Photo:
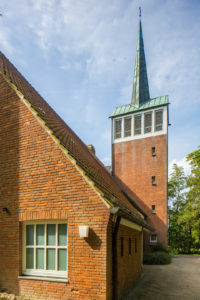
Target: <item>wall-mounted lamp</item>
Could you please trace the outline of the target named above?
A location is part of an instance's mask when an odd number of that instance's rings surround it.
[[[7,207],[3,207],[2,210],[4,212],[8,213],[8,208]]]
[[[89,226],[87,225],[80,225],[79,228],[79,236],[82,238],[87,238],[89,235]]]

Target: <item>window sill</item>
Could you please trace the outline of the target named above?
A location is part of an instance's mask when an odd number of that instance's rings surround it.
[[[62,282],[67,283],[69,282],[68,279],[63,278],[59,278],[53,277],[52,278],[43,276],[34,276],[22,275],[17,277],[20,279],[31,280],[51,281],[54,282]]]

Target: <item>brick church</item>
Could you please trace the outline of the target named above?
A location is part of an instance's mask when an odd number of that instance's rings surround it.
[[[45,299],[120,300],[140,278],[142,265],[143,239],[145,248],[153,247],[159,242],[167,247],[167,146],[168,100],[167,96],[150,99],[142,35],[141,21],[139,21],[139,31],[132,98],[131,103],[115,109],[111,117],[112,125],[112,172],[108,171],[95,154],[92,147],[88,148],[74,132],[56,113],[7,58],[0,52],[0,224],[0,290],[33,299]]]

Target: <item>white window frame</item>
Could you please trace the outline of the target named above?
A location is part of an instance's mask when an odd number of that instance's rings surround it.
[[[164,123],[164,113],[163,109],[158,109],[154,111],[154,116],[155,114],[154,119],[154,132],[157,132],[155,133],[162,131],[163,131]],[[162,112],[162,129],[158,130],[156,130],[156,113],[158,112]]]
[[[150,243],[155,243],[153,244],[157,243],[157,239],[157,234],[154,234],[150,235]],[[156,238],[155,240],[152,240],[152,236],[155,236]]]
[[[67,232],[67,245],[65,246],[59,246],[58,243],[58,224],[66,224],[67,226],[67,220],[39,220],[34,221],[29,221],[23,222],[22,229],[22,247],[23,245],[22,254],[22,271],[23,275],[35,276],[42,277],[63,278],[67,278],[68,274],[68,229]],[[37,248],[41,248],[48,249],[48,248],[57,250],[56,251],[56,269],[58,265],[58,249],[66,249],[67,251],[67,269],[66,271],[52,270],[46,270],[36,269],[36,257],[35,253]],[[36,225],[41,225],[39,224],[44,224],[45,226],[45,236],[47,239],[47,224],[55,224],[56,226],[56,245],[52,246],[48,246],[45,240],[45,246],[37,245],[36,244],[36,231],[35,229],[34,232],[34,247],[32,246],[27,246],[26,243],[26,226],[29,225],[34,225],[36,229]],[[34,269],[26,269],[26,248],[29,248],[27,247],[34,248],[34,265]],[[46,264],[46,253],[44,257],[45,261],[45,266]]]
[[[124,131],[123,126],[123,118],[116,118],[118,119],[114,119],[114,132],[113,130],[114,134],[114,138],[113,136],[114,140],[118,140],[122,138],[123,138],[123,129]],[[117,121],[121,121],[121,136],[120,137],[116,137],[116,123]]]
[[[134,122],[134,130],[133,135],[136,136],[141,136],[143,133],[143,114],[141,113],[137,113],[139,114],[134,115],[133,124]],[[141,125],[140,130],[141,128],[140,133],[136,134],[135,133],[135,118],[139,116],[140,116],[141,120]]]
[[[130,138],[132,135],[132,117],[130,116],[126,116],[122,119],[125,119],[123,121],[124,125],[123,128],[124,126],[123,130],[124,128],[123,134],[124,138]],[[125,135],[125,123],[126,119],[130,119],[130,123],[131,121],[130,126],[131,124],[130,129],[130,135],[126,136]]]
[[[153,126],[152,120],[153,122],[153,116],[152,111],[147,111],[149,112],[145,112],[144,115],[144,134],[151,134],[152,132],[152,126],[153,128],[152,124]],[[151,125],[149,126],[145,126],[145,119],[146,115],[150,115],[151,117]],[[151,129],[149,130],[151,131],[145,132],[145,130],[147,127]]]

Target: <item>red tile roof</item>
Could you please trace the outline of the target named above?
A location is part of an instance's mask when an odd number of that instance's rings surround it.
[[[26,100],[30,103],[32,107],[44,121],[47,127],[52,130],[54,136],[56,136],[60,142],[67,150],[70,155],[74,158],[76,162],[90,179],[93,181],[97,188],[101,190],[104,195],[114,206],[118,206],[128,218],[145,227],[151,229],[149,225],[134,211],[139,209],[136,204],[134,209],[134,201],[131,202],[122,191],[119,185],[115,179],[107,170],[97,157],[90,152],[88,148],[74,132],[58,115],[39,94],[27,81],[14,66],[9,61],[0,51],[0,70],[9,81],[14,84],[19,91],[23,94]]]

